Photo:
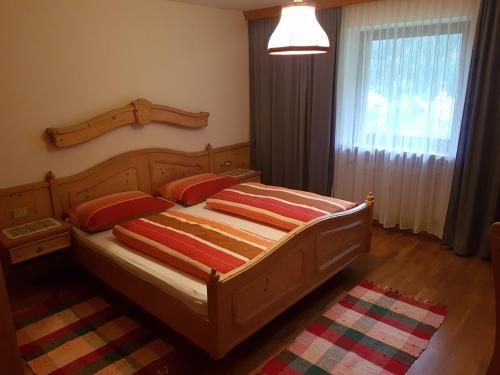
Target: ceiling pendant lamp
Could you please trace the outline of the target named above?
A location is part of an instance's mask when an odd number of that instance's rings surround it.
[[[271,36],[268,45],[268,52],[273,55],[301,55],[327,53],[330,47],[329,38],[319,23],[316,17],[315,8],[314,4],[300,0],[294,0],[294,2],[283,6],[280,20],[278,25]]]

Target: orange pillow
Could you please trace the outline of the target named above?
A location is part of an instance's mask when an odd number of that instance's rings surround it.
[[[197,204],[205,200],[210,196],[222,190],[240,183],[239,180],[233,178],[215,174],[213,173],[204,173],[179,179],[159,187],[157,191],[160,195],[172,201],[176,201],[186,206],[189,206]]]
[[[165,200],[140,191],[129,191],[108,195],[84,202],[72,207],[65,212],[63,216],[66,220],[78,227],[88,232],[95,232],[110,229],[115,225],[122,222],[151,214],[157,213],[173,207],[174,203]]]
[[[327,215],[345,211],[357,207],[355,203],[303,191],[257,183],[244,183],[229,189],[221,191],[207,199],[206,205],[210,208],[233,214],[259,222],[275,226],[287,230],[292,230],[312,220]]]

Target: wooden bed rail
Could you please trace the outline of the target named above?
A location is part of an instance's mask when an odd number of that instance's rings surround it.
[[[250,264],[242,270],[236,270],[222,277],[219,273],[212,271],[207,284],[209,324],[211,329],[218,341],[210,348],[213,358],[222,358],[228,351],[339,271],[362,254],[370,251],[373,199],[371,194],[366,202],[347,213],[329,215],[313,221],[302,227],[291,232],[265,254],[252,260]]]

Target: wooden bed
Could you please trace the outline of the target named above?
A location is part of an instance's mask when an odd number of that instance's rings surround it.
[[[201,315],[178,300],[87,245],[75,236],[71,252],[76,262],[82,266],[216,358],[221,358],[234,347],[362,254],[370,250],[372,217],[373,195],[369,194],[365,202],[353,209],[339,214],[324,216],[290,232],[269,251],[251,260],[244,269],[238,269],[223,276],[212,270],[207,285],[208,315]],[[233,168],[249,168],[250,144],[240,144],[214,149],[209,144],[204,151],[192,153],[162,149],[149,149],[129,152],[115,157],[77,175],[56,179],[52,173],[47,173],[53,212],[58,218],[69,207],[81,202],[117,192],[136,190],[152,193],[162,184],[187,176],[207,172],[220,172]],[[165,106],[155,105],[143,98],[75,126],[47,129],[50,141],[57,147],[81,144],[118,127],[134,124],[146,125],[153,121],[191,128],[207,127],[208,112],[192,113]]]
[[[252,260],[243,270],[238,270],[222,276],[213,270],[207,285],[208,316],[201,315],[153,285],[143,280],[109,259],[75,240],[71,253],[75,261],[149,312],[216,358],[221,358],[234,347],[362,254],[370,250],[373,196],[369,195],[366,202],[353,209],[340,214],[326,216],[313,221],[289,233],[269,252]],[[185,176],[218,169],[213,167],[214,152],[209,148],[203,152],[189,153],[169,150],[153,149],[130,152],[113,158],[89,170],[73,176],[58,179],[48,176],[56,215],[60,214],[71,205],[111,193],[136,189],[151,193],[161,184]]]

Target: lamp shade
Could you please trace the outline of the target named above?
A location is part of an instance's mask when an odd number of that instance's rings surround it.
[[[275,55],[299,55],[325,53],[330,49],[329,38],[317,20],[314,5],[300,1],[296,1],[288,5],[283,6],[280,20],[278,25],[271,36],[268,45],[268,53]]]

